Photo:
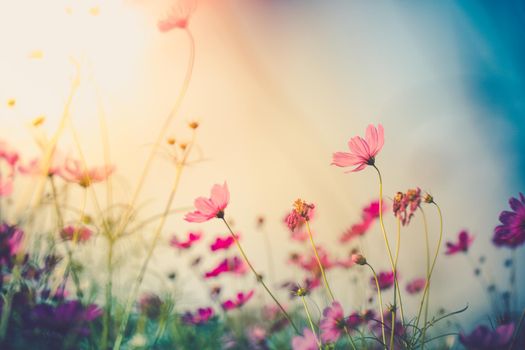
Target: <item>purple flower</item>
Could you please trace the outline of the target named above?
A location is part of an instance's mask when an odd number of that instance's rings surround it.
[[[525,197],[521,192],[519,195],[519,199],[512,197],[509,200],[509,204],[512,210],[513,211],[502,211],[499,217],[501,224],[494,229],[493,243],[497,246],[505,246],[511,248],[515,248],[521,245],[525,242]]]
[[[182,316],[182,321],[187,324],[198,325],[204,324],[208,322],[214,315],[214,311],[211,307],[207,307],[205,308],[199,308],[195,313],[187,312]]]
[[[462,333],[458,336],[460,341],[468,350],[493,350],[506,348],[512,338],[515,328],[514,323],[504,325],[500,325],[494,330],[489,329],[486,325],[480,325],[468,335]]]
[[[320,323],[321,339],[325,342],[337,342],[341,335],[343,330],[346,325],[343,310],[341,304],[338,302],[333,302],[331,306],[326,308],[323,312],[323,318]]]

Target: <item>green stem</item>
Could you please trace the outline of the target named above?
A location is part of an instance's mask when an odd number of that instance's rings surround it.
[[[113,253],[114,241],[112,237],[109,237],[110,233],[108,231],[108,250],[107,263],[108,277],[106,285],[106,290],[105,311],[103,323],[103,330],[101,344],[101,349],[107,349],[109,342],[109,336],[111,325],[112,294],[112,288],[113,268],[112,263],[113,257]]]
[[[283,313],[283,314],[290,323],[294,329],[297,334],[301,334],[298,329],[293,322],[291,318],[284,308],[276,298],[267,286],[263,280],[260,274],[258,274],[248,258],[245,252],[233,231],[227,221],[222,216],[222,221],[224,222],[235,242],[244,260],[247,264],[255,276],[257,280],[263,287]]]
[[[11,312],[13,299],[18,285],[20,277],[21,279],[20,272],[20,267],[17,261],[13,269],[13,280],[9,288],[7,296],[3,305],[2,310],[0,321],[0,344],[3,343],[7,334]]]
[[[368,263],[365,264],[371,269],[376,285],[378,296],[378,302],[380,314],[381,324],[382,337],[384,349],[386,350],[386,345],[385,326],[384,317],[383,306],[382,295],[378,280],[377,275],[373,267]]]
[[[306,225],[310,240],[316,259],[322,275],[325,286],[328,291],[332,301],[332,302],[336,301],[333,293],[330,287],[322,264],[316,247],[313,238],[309,223],[309,220],[305,220]]]
[[[513,336],[512,341],[509,347],[509,350],[512,350],[519,335],[520,335],[520,331],[521,325],[525,317],[525,309],[524,309],[521,315],[516,328]]]
[[[322,345],[317,336],[317,334],[310,314],[309,309],[305,300],[305,296],[301,296],[301,300],[303,304],[312,332],[314,335],[316,339],[316,341],[318,345],[319,350],[323,349],[321,348]]]

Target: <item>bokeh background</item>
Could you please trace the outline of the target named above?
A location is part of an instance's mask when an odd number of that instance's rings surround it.
[[[384,174],[386,198],[415,185],[432,193],[443,209],[446,239],[453,239],[458,231],[467,227],[476,237],[471,258],[486,256],[488,271],[505,290],[509,272],[501,265],[510,252],[493,248],[490,241],[500,211],[507,208],[507,199],[523,191],[525,180],[525,115],[525,40],[523,36],[525,5],[520,1],[464,1],[460,2],[201,0],[189,21],[196,45],[195,66],[189,90],[176,121],[167,134],[181,141],[189,139],[188,121],[199,120],[198,152],[203,160],[186,169],[175,206],[190,208],[194,197],[208,194],[212,184],[227,181],[232,195],[227,212],[257,267],[270,273],[262,234],[270,238],[274,268],[273,284],[298,276],[286,263],[289,252],[301,248],[291,240],[281,220],[297,196],[317,204],[318,214],[313,225],[317,240],[336,256],[345,257],[353,246],[338,244],[339,235],[360,217],[360,208],[379,195],[376,174],[370,169],[352,175],[330,165],[332,152],[346,149],[346,142],[354,135],[363,135],[368,123],[383,123],[387,141],[376,162]],[[36,156],[38,151],[28,126],[37,115],[47,117],[42,129],[50,135],[58,125],[75,70],[72,58],[81,66],[81,83],[70,112],[90,164],[102,164],[103,156],[99,115],[107,119],[111,157],[118,170],[115,181],[117,199],[127,201],[160,127],[179,92],[189,54],[189,42],[182,31],[158,32],[157,23],[169,11],[173,1],[118,0],[106,1],[56,1],[21,0],[0,2],[0,137],[16,147],[27,157]],[[196,306],[205,297],[202,288],[185,267],[191,258],[206,254],[208,268],[221,258],[207,253],[204,244],[187,255],[177,254],[166,244],[174,233],[184,235],[191,227],[178,216],[170,218],[144,287],[151,290],[173,288],[163,280],[170,271],[178,272],[176,287],[184,306]],[[440,256],[433,289],[434,310],[441,306],[451,310],[471,305],[462,317],[470,321],[490,311],[465,256]],[[162,211],[174,171],[174,165],[159,155],[141,198],[143,217]],[[402,234],[400,269],[404,281],[424,274],[423,233],[419,216]],[[121,248],[126,258],[118,276],[120,289],[133,278],[151,230]],[[367,236],[366,255],[378,269],[389,267],[379,229],[376,225]],[[349,310],[362,304],[363,295],[349,286],[349,276],[336,272],[331,275],[338,294]],[[219,221],[200,225],[207,243],[225,232]],[[104,253],[103,242],[96,242],[84,254],[95,272],[103,264],[93,251]],[[253,280],[249,277],[228,283],[232,292],[253,287]],[[67,131],[60,144],[64,152],[75,155],[76,150]],[[438,223],[434,212],[429,211],[432,238],[437,241]],[[266,219],[264,232],[256,230],[256,218],[262,214]],[[517,274],[523,300],[525,281]],[[8,99],[16,99],[16,107],[7,106]],[[390,217],[387,223],[394,232],[394,220]],[[523,264],[523,253],[518,258],[518,266]]]

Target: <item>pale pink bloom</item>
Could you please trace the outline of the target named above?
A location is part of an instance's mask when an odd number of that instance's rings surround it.
[[[184,29],[187,27],[189,19],[195,8],[195,0],[179,0],[177,5],[173,6],[170,12],[164,19],[160,20],[157,25],[160,32],[167,32],[173,29],[178,28]]]
[[[409,294],[416,294],[420,292],[425,288],[426,284],[426,278],[415,278],[407,284],[406,289]]]
[[[71,241],[80,242],[85,242],[89,240],[92,235],[92,231],[88,228],[83,226],[79,227],[75,227],[71,225],[68,226],[62,229],[61,234],[60,234],[62,239]]]
[[[248,329],[247,336],[251,344],[257,349],[259,345],[264,344],[267,335],[267,331],[263,328],[259,326],[255,325]]]
[[[0,160],[3,160],[6,167],[1,169],[0,174],[0,196],[10,196],[13,190],[16,165],[19,159],[19,154],[6,143],[0,140]]]
[[[377,128],[371,124],[367,127],[365,139],[357,135],[349,140],[348,145],[351,153],[343,152],[335,152],[333,155],[332,165],[343,167],[355,166],[355,168],[347,172],[354,172],[362,170],[368,165],[375,165],[375,156],[379,153],[383,146],[384,142],[384,131],[382,125],[379,123]]]
[[[24,164],[19,163],[18,167],[18,171],[24,175],[33,176],[41,175],[43,171],[42,167],[41,160],[36,158]],[[66,161],[62,156],[55,152],[53,155],[52,160],[46,175],[48,176],[59,175],[59,174],[64,166]]]
[[[217,184],[212,187],[210,198],[199,197],[195,199],[194,204],[196,211],[186,214],[185,220],[189,222],[195,222],[199,223],[207,221],[213,218],[224,218],[224,210],[228,204],[229,200],[229,193],[226,181],[222,186]]]
[[[326,308],[323,312],[323,318],[321,321],[319,326],[321,334],[321,338],[323,342],[336,342],[341,336],[345,326],[346,326],[343,310],[341,305],[338,301],[334,301],[331,306]]]
[[[293,230],[295,231],[291,231],[291,239],[296,241],[303,242],[309,239],[309,235],[307,231],[303,230]],[[313,236],[313,231],[312,234]]]
[[[69,158],[67,158],[65,162],[63,170],[59,172],[59,176],[61,176],[65,181],[69,182],[76,183],[83,187],[89,187],[91,184],[105,181],[115,170],[113,166],[109,165],[104,166],[100,167],[93,167],[89,169],[85,169],[80,161]]]
[[[5,142],[4,141],[0,141],[0,158],[4,159],[9,165],[12,168],[14,168],[19,159],[19,155],[17,151],[16,151],[9,145]]]
[[[294,336],[292,339],[292,349],[295,350],[318,350],[319,348],[315,334],[314,334],[310,329],[306,328],[303,331],[303,336]]]

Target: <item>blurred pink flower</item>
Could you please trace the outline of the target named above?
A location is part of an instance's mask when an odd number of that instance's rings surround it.
[[[206,279],[216,277],[222,274],[222,273],[226,273],[230,272],[236,274],[242,275],[247,272],[247,268],[244,262],[239,257],[235,257],[231,259],[226,258],[216,267],[212,271],[206,272],[204,276]]]
[[[60,176],[66,181],[69,182],[76,183],[83,187],[89,187],[91,184],[105,181],[114,171],[116,169],[110,165],[99,167],[93,167],[89,169],[85,169],[81,162],[77,160],[70,158],[66,158],[64,166],[62,170],[57,174]]]
[[[13,189],[16,165],[19,160],[19,156],[17,152],[9,146],[6,142],[0,141],[0,160],[3,160],[7,166],[0,171],[0,196],[8,196],[12,194]]]
[[[184,241],[179,241],[179,239],[175,236],[174,235],[169,244],[173,247],[175,247],[179,249],[188,249],[192,247],[196,242],[200,240],[202,236],[202,232],[198,231],[196,232],[189,232],[188,234],[188,238]]]
[[[340,239],[340,242],[343,243],[347,242],[355,238],[363,235],[367,233],[370,228],[372,224],[379,216],[379,200],[374,200],[366,206],[362,208],[361,221],[353,225],[347,230],[343,234]],[[382,210],[383,214],[388,209],[388,205],[382,204]]]
[[[229,200],[229,193],[226,181],[222,186],[217,184],[212,187],[210,198],[199,197],[194,201],[194,205],[197,210],[186,214],[185,220],[189,222],[195,222],[199,223],[207,221],[213,218],[224,218],[224,210],[228,204]]]
[[[323,317],[320,322],[319,326],[321,334],[321,338],[323,342],[337,342],[341,335],[343,330],[346,325],[343,310],[341,305],[338,301],[334,301],[331,306],[324,309],[323,313]]]
[[[200,308],[194,313],[192,313],[188,311],[182,316],[182,321],[187,324],[196,325],[201,325],[207,323],[214,315],[214,311],[211,307],[208,307],[204,308]]]
[[[211,251],[224,250],[226,250],[230,248],[233,243],[234,245],[235,239],[231,236],[227,236],[225,237],[217,237],[214,243],[210,245],[210,247]],[[238,237],[240,236],[236,235],[238,239]]]
[[[408,283],[406,287],[406,291],[410,294],[416,294],[424,290],[425,289],[426,283],[426,278],[414,278],[413,280]]]
[[[447,255],[453,255],[460,252],[467,252],[474,239],[474,237],[469,234],[467,230],[462,230],[458,235],[458,240],[456,243],[452,242],[446,242],[446,247],[447,249],[445,253]]]
[[[19,159],[19,155],[18,152],[5,142],[4,141],[0,141],[0,158],[4,160],[8,163],[11,168],[14,168]]]
[[[195,8],[195,0],[179,0],[177,4],[173,6],[169,14],[163,19],[158,22],[158,27],[159,31],[163,32],[167,32],[175,28],[179,28],[184,29],[187,27],[189,19]]]
[[[250,327],[247,332],[247,335],[248,339],[252,345],[257,349],[260,345],[265,343],[267,332],[265,329],[260,326],[255,325],[255,326]]]
[[[222,303],[222,306],[225,311],[227,311],[242,307],[242,306],[252,298],[254,294],[254,290],[252,290],[247,293],[241,292],[237,293],[236,297],[237,298],[228,300]]]
[[[310,329],[306,328],[303,331],[303,336],[294,336],[292,339],[292,349],[295,350],[318,350],[319,348],[315,334],[314,334]]]
[[[70,225],[63,228],[60,234],[62,239],[65,240],[73,241],[78,242],[85,242],[89,240],[92,235],[93,232],[88,228],[83,226],[79,227],[75,227],[71,225]]]
[[[377,276],[379,287],[382,290],[390,288],[394,285],[394,273],[391,271],[386,271],[384,272],[380,272]],[[374,278],[371,278],[371,284],[375,289],[376,287],[376,283]],[[397,275],[398,279],[399,277],[399,272]]]
[[[354,172],[362,170],[368,165],[375,165],[375,156],[379,153],[383,146],[384,142],[384,131],[382,125],[379,123],[377,128],[371,124],[367,126],[365,139],[359,136],[354,137],[348,142],[348,146],[351,152],[350,153],[342,152],[337,152],[333,154],[332,166],[333,165],[340,167],[342,167],[357,166],[348,172]]]
[[[303,242],[309,239],[309,236],[307,231],[303,230],[293,230],[295,231],[291,231],[291,239],[299,242]],[[313,236],[313,231],[312,234]]]

